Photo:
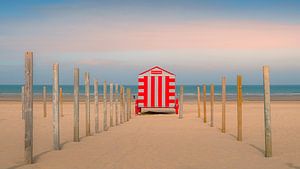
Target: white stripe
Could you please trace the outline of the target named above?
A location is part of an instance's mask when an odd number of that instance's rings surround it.
[[[175,86],[175,82],[169,82],[169,86]]]
[[[144,86],[144,82],[138,82],[139,87],[140,86]]]
[[[169,96],[169,100],[175,100],[175,96]]]
[[[175,93],[175,89],[169,89],[170,94],[171,93]]]
[[[169,106],[170,107],[175,107],[175,104],[174,103],[170,103]]]
[[[138,96],[138,100],[144,100],[144,96]]]
[[[151,105],[151,78],[149,75],[148,80],[148,91],[147,95],[148,99],[148,104],[147,102],[148,105],[146,106],[150,107]]]
[[[139,94],[140,93],[143,93],[144,91],[144,89],[138,89]]]
[[[163,76],[162,79],[162,107],[165,107],[165,89],[166,91],[165,86],[165,76]]]
[[[155,79],[155,107],[158,107],[158,76],[156,76]]]
[[[139,108],[140,107],[144,107],[144,103],[138,103]]]

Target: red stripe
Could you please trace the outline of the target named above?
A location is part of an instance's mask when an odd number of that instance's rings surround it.
[[[169,86],[169,89],[175,89],[175,86]]]
[[[147,99],[149,98],[147,97],[148,91],[148,76],[144,76],[144,107],[145,107],[149,106],[147,105],[148,101]]]
[[[169,82],[175,82],[175,78],[171,78],[173,79],[169,79]]]
[[[161,107],[162,105],[162,76],[159,76],[158,79],[158,106]]]
[[[144,92],[140,92],[139,91],[138,96],[145,96],[145,93]]]
[[[151,74],[162,74],[162,71],[158,70],[155,70],[151,71]]]
[[[169,103],[175,103],[175,100],[169,100]]]
[[[139,77],[138,82],[144,82],[144,78],[140,78]]]
[[[169,79],[170,81],[169,76],[165,76],[166,80],[165,78],[165,106],[168,107],[169,107]]]
[[[175,93],[169,93],[169,96],[175,96]]]
[[[138,86],[138,89],[144,89],[146,87],[144,86]]]
[[[151,106],[154,107],[155,105],[155,76],[151,76]]]

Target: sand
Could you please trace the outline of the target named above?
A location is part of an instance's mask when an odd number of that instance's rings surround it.
[[[234,102],[227,103],[227,131],[224,135],[220,132],[221,124],[221,104],[217,102],[215,108],[215,127],[209,127],[210,109],[208,102],[208,123],[204,124],[202,118],[197,118],[197,107],[195,103],[189,102],[184,104],[184,118],[180,119],[174,114],[149,114],[136,117],[122,125],[111,128],[106,132],[94,134],[94,120],[93,103],[91,107],[92,130],[93,136],[85,137],[85,124],[84,103],[81,104],[81,110],[80,129],[81,141],[77,143],[72,142],[73,136],[73,105],[70,101],[64,104],[64,116],[61,120],[61,135],[62,151],[52,151],[52,130],[51,103],[48,104],[48,117],[43,119],[42,105],[39,101],[34,103],[34,147],[35,163],[27,166],[23,161],[24,123],[21,117],[21,103],[14,101],[1,101],[0,106],[0,169],[11,169],[17,168],[26,169],[38,168],[43,169],[103,169],[107,168],[122,169],[202,169],[217,168],[232,169],[275,168],[300,169],[300,102],[272,102],[273,158],[264,158],[263,102],[245,102],[243,106],[243,142],[236,141],[236,106]]]

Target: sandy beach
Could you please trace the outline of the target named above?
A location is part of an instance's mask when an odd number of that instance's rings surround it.
[[[300,69],[300,0],[261,0],[257,1],[229,0],[101,0],[26,0],[2,0],[0,7],[0,169],[300,169],[300,76],[295,75]],[[226,132],[224,132],[224,104],[226,100]],[[117,113],[121,125],[116,122]],[[201,106],[201,116],[197,115]],[[200,107],[197,100],[201,100]]]
[[[21,117],[21,103],[16,101],[1,101],[0,106],[0,136],[0,168],[7,169],[20,168],[24,169],[39,168],[43,169],[82,168],[89,168],[142,169],[160,169],[225,168],[242,168],[246,169],[261,168],[295,169],[300,167],[300,116],[299,112],[300,102],[296,101],[285,102],[281,101],[272,102],[273,158],[264,158],[264,135],[263,112],[263,102],[248,101],[243,104],[243,142],[236,141],[236,102],[227,102],[227,132],[223,135],[220,130],[221,126],[221,103],[216,101],[215,110],[215,127],[209,127],[210,113],[210,106],[209,101],[207,111],[208,123],[203,123],[203,110],[201,114],[202,118],[197,118],[197,106],[194,101],[184,102],[184,118],[180,119],[173,113],[162,113],[158,114],[150,113],[135,117],[128,122],[116,127],[110,128],[108,132],[94,133],[94,121],[93,104],[91,104],[91,123],[93,136],[85,137],[85,123],[84,102],[80,106],[80,131],[81,141],[77,143],[72,142],[73,136],[73,102],[64,102],[64,115],[61,119],[61,138],[62,148],[59,152],[52,149],[52,117],[51,102],[48,103],[48,117],[43,117],[41,102],[34,102],[34,153],[35,163],[27,166],[23,161],[24,145],[24,123]],[[102,103],[99,108],[102,110]]]

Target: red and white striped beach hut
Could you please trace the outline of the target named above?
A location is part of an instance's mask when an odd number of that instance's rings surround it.
[[[176,97],[175,74],[163,69],[159,66],[155,66],[150,69],[143,72],[138,75],[138,99],[137,97],[135,108],[136,114],[140,113],[142,108],[174,108],[177,115],[179,106],[178,104],[178,100]]]

